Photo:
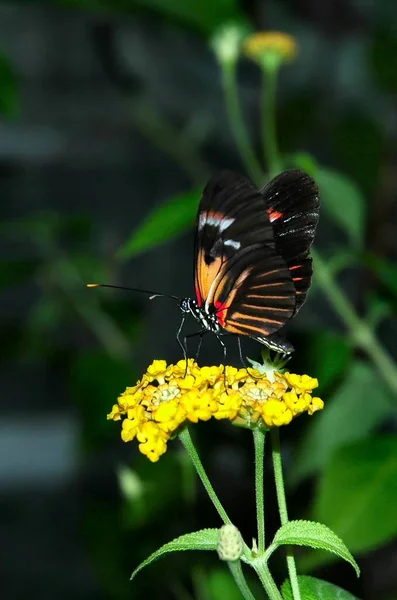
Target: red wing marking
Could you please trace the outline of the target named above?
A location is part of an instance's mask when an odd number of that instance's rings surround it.
[[[198,285],[196,285],[195,289],[197,301],[198,306],[201,307],[203,303],[203,301],[201,295],[200,290]]]
[[[226,315],[220,313],[224,313],[228,310],[229,306],[217,300],[215,300],[216,315],[217,315],[219,323],[223,328],[225,325],[225,319]]]
[[[297,278],[292,278],[293,281],[302,281],[303,279],[303,277],[295,277]]]
[[[268,210],[269,218],[270,218],[270,222],[272,222],[283,217],[283,213],[276,210],[272,207],[271,206]]]
[[[290,266],[289,269],[290,271],[298,269],[302,267],[302,265],[292,265],[294,266]]]

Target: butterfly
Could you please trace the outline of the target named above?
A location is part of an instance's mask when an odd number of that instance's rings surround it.
[[[196,224],[195,249],[195,298],[183,298],[179,305],[184,316],[177,337],[186,357],[186,336],[181,344],[180,335],[185,318],[189,313],[200,323],[200,336],[209,331],[216,335],[233,334],[253,338],[271,349],[284,354],[291,354],[295,348],[278,333],[297,313],[304,303],[311,283],[313,269],[310,249],[314,239],[319,217],[319,190],[313,178],[301,170],[287,170],[276,176],[263,189],[259,189],[244,176],[230,171],[223,171],[211,178],[204,190],[198,209]]]
[[[177,335],[178,343],[187,359],[187,335],[181,341],[180,336],[186,317],[191,314],[200,324],[200,330],[193,335],[200,335],[200,341],[206,332],[214,333],[222,345],[226,357],[226,348],[220,337],[225,334],[237,334],[241,356],[240,336],[249,336],[273,350],[288,355],[295,349],[279,332],[296,314],[305,302],[311,282],[313,269],[310,251],[318,224],[320,203],[318,187],[312,177],[300,170],[286,170],[274,178],[260,190],[244,176],[231,171],[223,171],[212,177],[204,189],[197,213],[195,244],[195,298],[184,298],[140,289],[102,284],[86,284],[90,287],[109,287],[144,293],[153,297],[166,297],[178,300],[183,316]]]

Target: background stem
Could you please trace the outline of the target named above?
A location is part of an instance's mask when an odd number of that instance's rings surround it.
[[[276,491],[281,523],[283,526],[289,521],[287,508],[282,465],[282,461],[280,445],[279,432],[278,428],[274,428],[271,430],[272,454]],[[301,600],[297,574],[292,548],[287,546],[286,552],[287,562],[287,566],[294,600]]]
[[[266,433],[254,428],[253,433],[255,452],[255,486],[256,508],[258,540],[258,553],[260,557],[265,552],[265,524],[264,501],[264,457],[265,435]]]
[[[222,76],[226,107],[230,124],[237,148],[244,164],[247,173],[254,183],[259,186],[263,185],[263,181],[264,177],[263,170],[254,152],[244,121],[238,96],[238,90],[236,74],[236,64],[222,64]]]
[[[315,262],[315,267],[314,271],[316,279],[334,309],[346,325],[356,346],[362,349],[376,366],[379,372],[393,393],[397,393],[397,366],[379,342],[373,331],[367,323],[359,317],[350,301],[343,292],[333,277],[326,263],[318,252],[312,249],[311,253]]]
[[[277,140],[276,127],[276,95],[277,69],[271,68],[263,67],[262,90],[262,103],[263,107],[262,116],[262,134],[264,162],[268,166],[269,174],[269,178],[272,178],[282,170],[282,161],[279,153]]]

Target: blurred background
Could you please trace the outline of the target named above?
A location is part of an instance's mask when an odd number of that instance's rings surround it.
[[[174,338],[181,316],[172,301],[107,290],[87,290],[84,282],[95,281],[153,289],[182,296],[193,294],[193,223],[200,192],[209,175],[222,167],[245,172],[225,106],[221,70],[209,40],[230,20],[251,31],[276,30],[293,34],[300,49],[297,59],[282,70],[278,84],[277,125],[284,164],[307,168],[319,182],[324,203],[316,243],[316,270],[310,299],[287,331],[296,350],[290,369],[318,377],[326,409],[311,419],[303,417],[282,431],[291,518],[318,518],[341,536],[361,565],[362,575],[358,581],[351,567],[324,553],[298,552],[299,571],[331,581],[363,599],[390,600],[397,599],[397,443],[396,438],[397,336],[397,200],[397,4],[388,0],[271,0],[62,0],[50,2],[9,2],[0,4],[0,46],[1,310],[0,517],[2,598],[41,600],[155,598],[186,600],[236,600],[240,597],[224,568],[208,553],[186,553],[165,557],[129,584],[131,570],[157,547],[181,533],[218,524],[218,517],[201,489],[176,441],[157,465],[140,456],[135,445],[121,443],[118,426],[105,419],[118,394],[133,384],[154,357],[176,362],[182,356]],[[218,421],[193,428],[206,467],[228,512],[249,542],[255,527],[251,435]],[[260,150],[260,72],[255,64],[242,56],[238,66],[239,95],[255,150]],[[267,484],[269,536],[279,526],[270,469]],[[207,336],[200,361],[215,365],[222,358],[216,341]],[[281,554],[271,563],[279,583],[285,575]],[[245,342],[246,355],[259,359],[259,345]],[[238,363],[234,345],[230,340],[230,361]]]

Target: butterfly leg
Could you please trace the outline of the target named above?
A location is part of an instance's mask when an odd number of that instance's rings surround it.
[[[198,331],[190,334],[187,334],[184,338],[183,342],[187,352],[187,340],[194,337],[199,336],[200,336],[198,346],[196,351],[195,360],[197,360],[200,350],[202,342],[202,339],[204,335],[207,331],[206,329],[202,329]]]
[[[184,323],[187,317],[183,316],[179,327],[176,336],[177,341],[183,353],[183,355],[185,362],[186,367],[185,374],[186,376],[187,368],[187,351],[186,340],[186,336],[184,337],[183,342],[181,341],[180,337]]]
[[[251,373],[249,373],[248,369],[251,368],[252,370],[252,365],[249,365],[246,360],[242,353],[241,336],[237,336],[237,340],[239,351],[239,357],[242,364],[246,370],[248,375],[249,375],[255,379],[259,380],[263,377],[256,377]]]
[[[203,337],[206,332],[206,330],[202,330],[197,334],[201,337],[199,337],[199,341],[196,352],[195,360],[197,361],[198,359],[201,348]]]
[[[227,349],[226,345],[225,344],[222,340],[220,336],[216,335],[216,338],[223,348],[223,352],[224,372],[224,382],[226,390],[227,393],[227,388],[226,369]]]
[[[184,353],[185,363],[185,370],[184,377],[186,377],[187,373],[188,366],[187,351],[187,341],[188,339],[199,335],[200,337],[198,348],[196,354],[196,359],[197,361],[198,354],[201,346],[202,338],[205,332],[207,330],[203,329],[202,330],[189,334],[185,335],[183,339],[183,343],[180,344],[183,349]]]

